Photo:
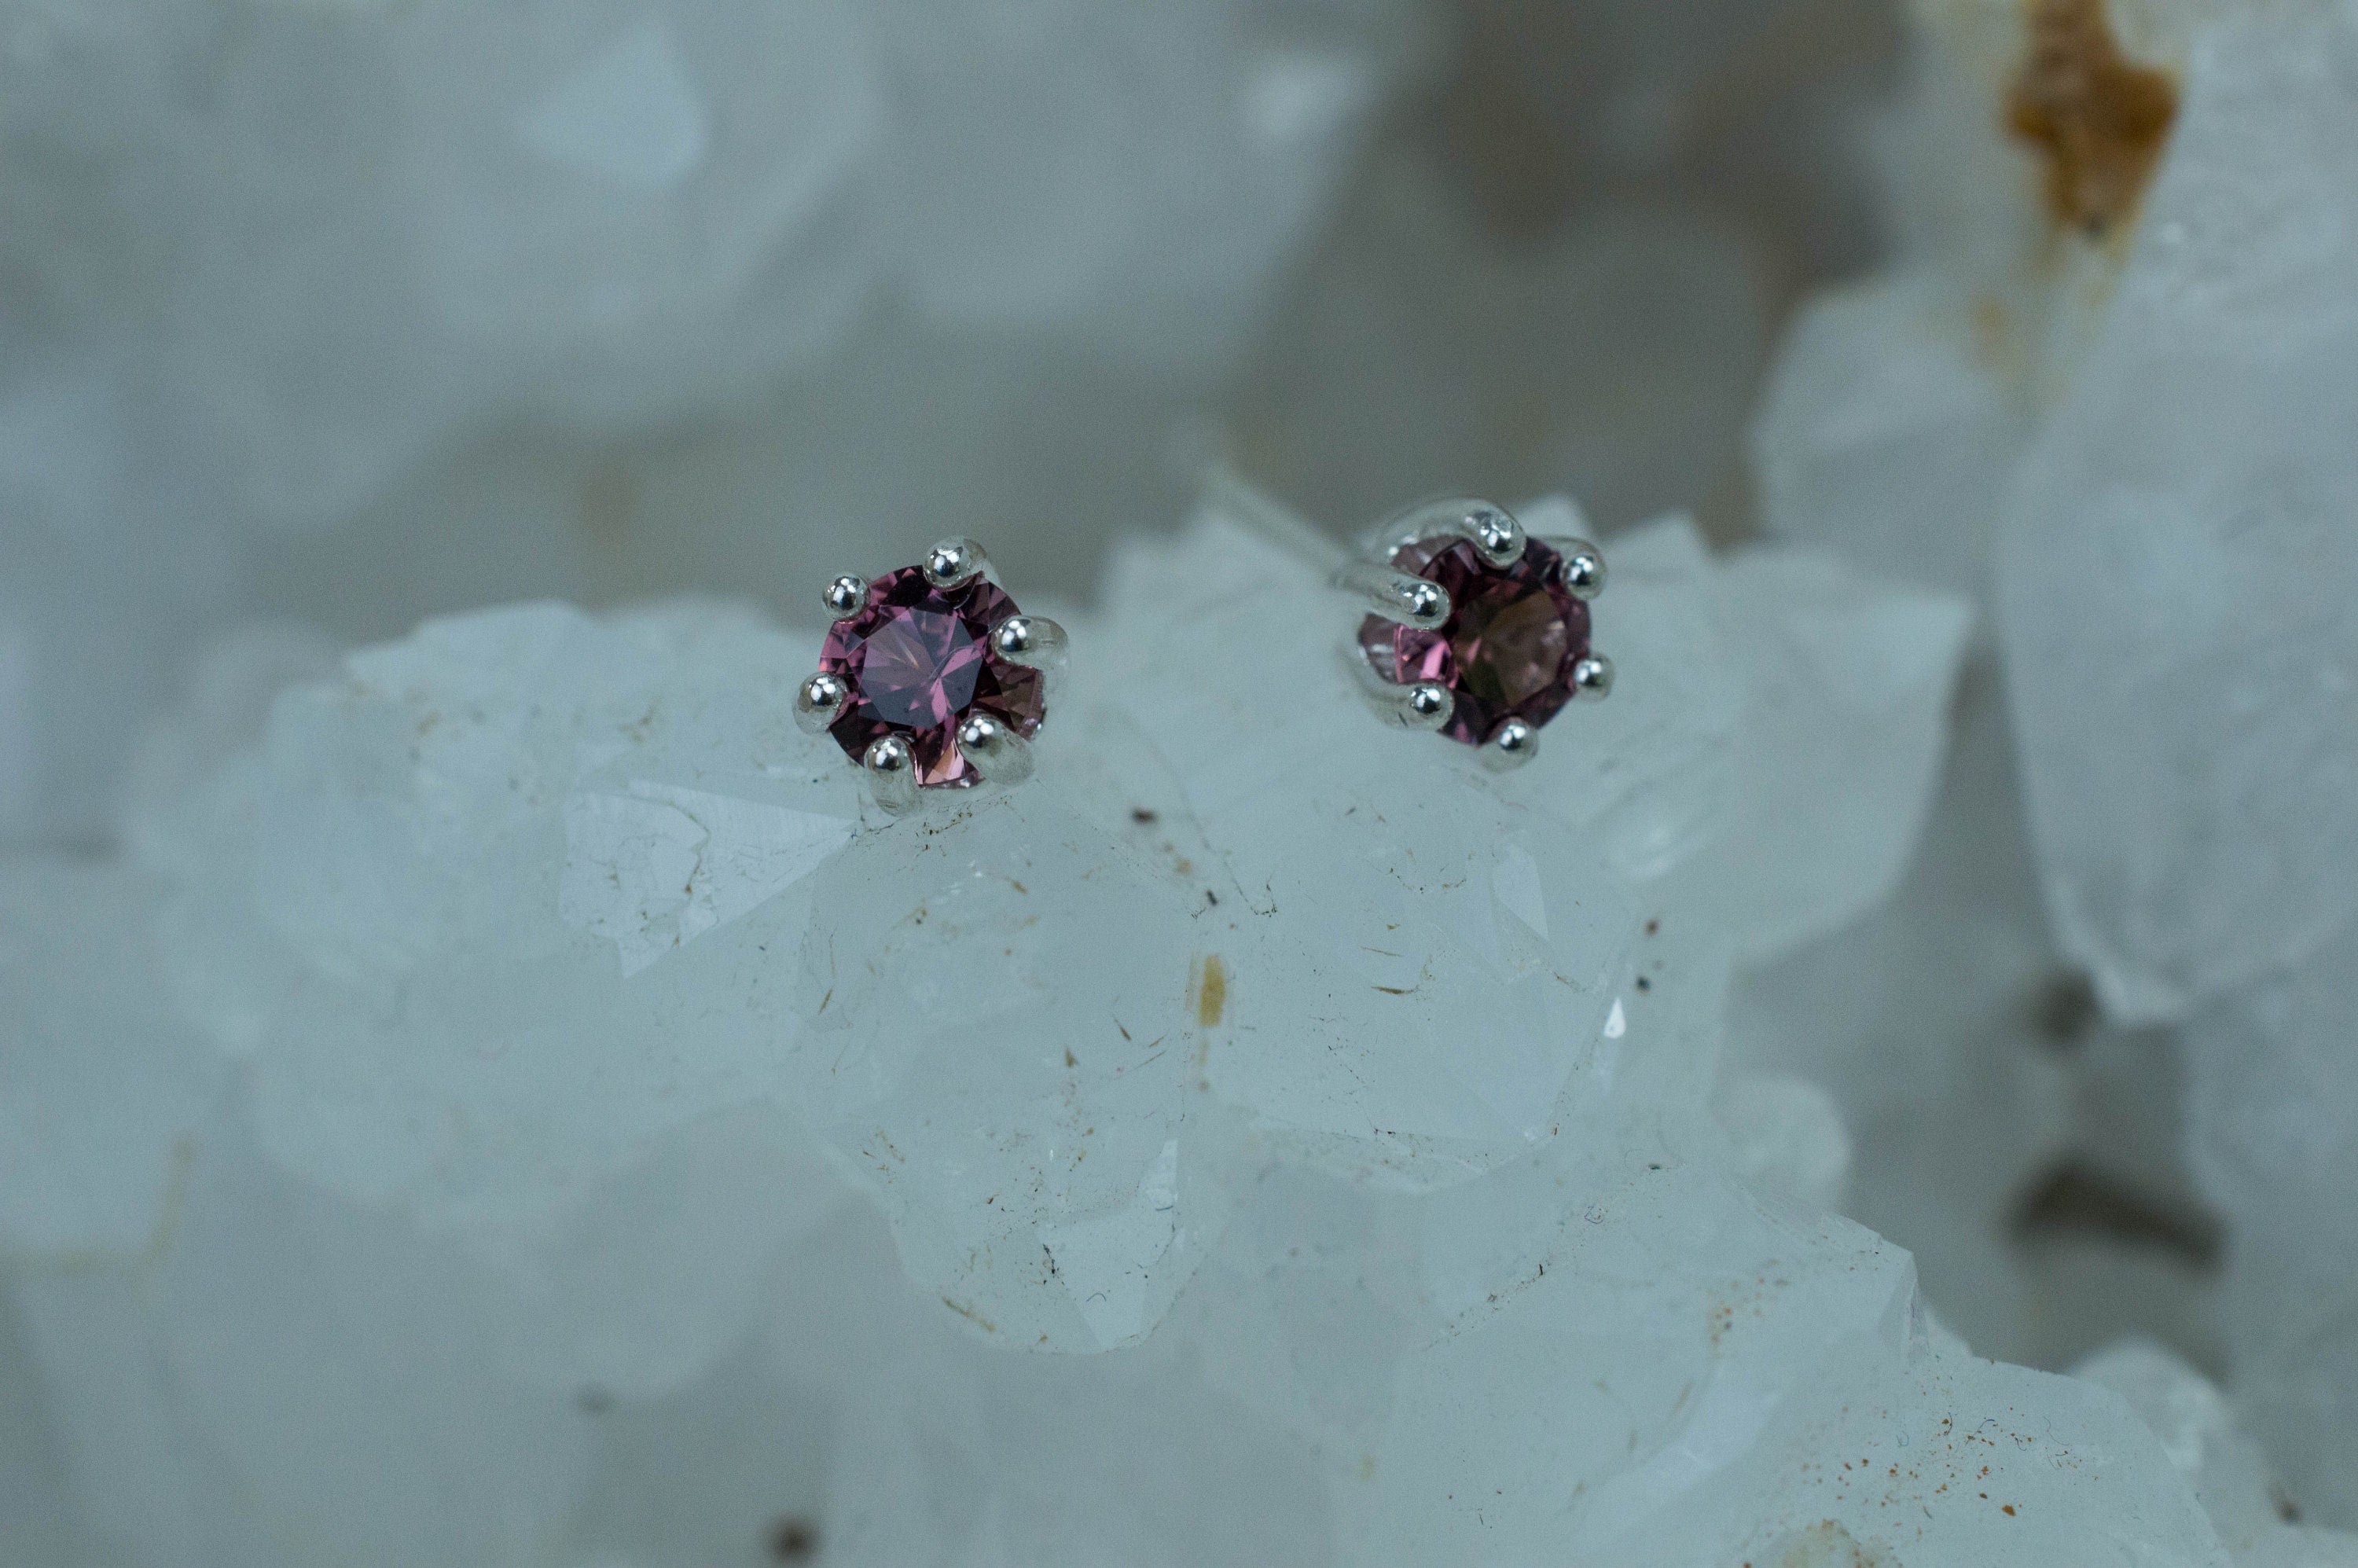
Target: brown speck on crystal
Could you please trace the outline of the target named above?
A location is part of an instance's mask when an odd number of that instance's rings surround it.
[[[2129,61],[2120,51],[2102,0],[2029,0],[2028,49],[2005,105],[2006,124],[2013,135],[2032,146],[2042,160],[2049,217],[2057,224],[2097,238],[2115,232],[2133,214],[2174,124],[2179,90],[2168,72]]]
[[[1227,978],[1223,962],[1217,955],[1209,955],[1203,961],[1195,989],[1195,1008],[1199,1027],[1211,1028],[1219,1025],[1224,1013],[1227,993]]]

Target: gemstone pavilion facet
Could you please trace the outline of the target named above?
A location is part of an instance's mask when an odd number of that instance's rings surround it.
[[[1451,689],[1455,708],[1442,734],[1477,746],[1509,716],[1538,727],[1543,725],[1574,696],[1574,668],[1589,652],[1589,608],[1566,587],[1563,557],[1535,537],[1514,565],[1493,568],[1469,541],[1444,535],[1404,545],[1390,557],[1394,568],[1441,584],[1451,595],[1452,614],[1438,629],[1421,630],[1370,614],[1360,627],[1359,643],[1380,676],[1394,683],[1437,682]]]
[[[958,725],[970,712],[987,713],[1027,739],[1037,730],[1044,712],[1042,673],[1008,661],[991,650],[991,630],[1019,610],[1008,594],[982,576],[948,589],[932,586],[920,568],[911,566],[874,580],[860,610],[834,623],[824,642],[819,668],[846,681],[850,694],[829,732],[856,762],[863,759],[872,742],[889,734],[904,737],[914,751],[917,783],[924,788],[968,787],[981,781],[955,739]]]

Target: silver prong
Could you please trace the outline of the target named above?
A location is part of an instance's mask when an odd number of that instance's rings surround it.
[[[855,574],[845,574],[833,579],[823,591],[822,600],[829,614],[839,621],[857,612],[864,604],[870,585],[866,579]]]
[[[1390,719],[1403,728],[1420,730],[1438,730],[1446,725],[1454,715],[1454,695],[1447,687],[1436,682],[1418,682],[1392,687],[1400,695],[1391,701]]]
[[[1520,718],[1509,717],[1501,720],[1481,745],[1480,755],[1484,765],[1496,773],[1509,771],[1526,765],[1537,753],[1540,737],[1535,728]]]
[[[992,651],[999,656],[1019,665],[1045,671],[1062,667],[1067,656],[1068,638],[1062,626],[1046,617],[1011,615],[998,623],[990,633]]]
[[[1452,531],[1471,541],[1493,567],[1509,567],[1520,560],[1527,548],[1528,539],[1520,523],[1501,508],[1478,502],[1466,511]]]
[[[1605,560],[1597,546],[1585,540],[1574,538],[1551,538],[1544,541],[1558,552],[1563,561],[1562,576],[1564,585],[1574,598],[1585,601],[1593,600],[1603,591],[1606,576]]]
[[[1377,546],[1385,556],[1401,545],[1436,536],[1452,536],[1470,541],[1492,567],[1504,568],[1520,560],[1528,543],[1525,532],[1516,518],[1494,503],[1475,498],[1452,498],[1418,504],[1381,524]]]
[[[1446,725],[1454,713],[1454,694],[1442,683],[1428,681],[1397,683],[1387,679],[1357,647],[1347,647],[1340,652],[1364,695],[1379,717],[1397,726],[1412,730],[1436,730]]]
[[[862,760],[875,801],[886,811],[898,816],[914,809],[919,802],[914,750],[904,737],[886,734],[871,744]]]
[[[1615,671],[1612,661],[1606,655],[1592,654],[1578,660],[1573,667],[1572,680],[1575,700],[1600,700],[1608,696],[1613,688]]]
[[[962,720],[955,736],[961,752],[986,782],[1004,785],[1018,784],[1032,774],[1033,764],[1031,744],[1026,738],[993,716],[977,712]]]
[[[815,734],[825,731],[839,718],[849,697],[849,685],[839,676],[830,671],[820,671],[810,676],[798,688],[795,708],[795,723],[805,733]]]
[[[961,586],[987,574],[990,565],[982,546],[972,539],[950,538],[939,542],[929,550],[921,565],[925,579],[936,589],[949,589]]]
[[[1334,580],[1336,587],[1349,590],[1372,612],[1396,622],[1424,630],[1437,629],[1448,620],[1452,607],[1449,593],[1442,585],[1374,562],[1352,560],[1336,570]]]

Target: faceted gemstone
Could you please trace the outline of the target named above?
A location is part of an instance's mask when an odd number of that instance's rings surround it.
[[[1443,734],[1469,744],[1479,744],[1509,715],[1541,727],[1572,698],[1574,665],[1589,652],[1589,609],[1565,588],[1560,553],[1534,537],[1519,561],[1505,568],[1491,567],[1469,542],[1444,535],[1403,546],[1391,557],[1394,568],[1439,583],[1450,592],[1451,617],[1437,630],[1417,630],[1372,614],[1363,622],[1359,643],[1383,677],[1400,683],[1435,681],[1452,690],[1455,709]]]
[[[830,733],[856,762],[876,740],[893,733],[907,738],[914,752],[916,779],[923,788],[968,787],[980,781],[956,744],[956,728],[972,711],[987,712],[1026,738],[1036,732],[1044,714],[1041,673],[1004,660],[990,650],[989,633],[1002,620],[1020,611],[1007,593],[982,578],[950,590],[933,588],[919,568],[910,566],[873,581],[861,609],[833,625],[824,643],[819,668],[845,678],[851,694]]]

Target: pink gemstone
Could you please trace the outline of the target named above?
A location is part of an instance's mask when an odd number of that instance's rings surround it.
[[[906,737],[914,752],[916,778],[922,788],[967,787],[980,782],[957,746],[956,729],[971,711],[987,712],[1026,738],[1036,732],[1044,715],[1041,673],[1002,659],[990,649],[989,633],[1019,610],[1007,593],[982,578],[953,589],[934,589],[918,568],[910,566],[873,581],[861,610],[834,623],[823,644],[819,668],[845,678],[851,695],[830,732],[849,756],[860,762],[874,741],[892,733]]]
[[[1506,568],[1492,568],[1467,541],[1444,536],[1404,546],[1391,557],[1394,568],[1439,583],[1451,593],[1452,615],[1440,628],[1422,632],[1371,614],[1362,624],[1359,643],[1384,678],[1401,683],[1436,681],[1452,690],[1455,708],[1443,734],[1469,744],[1479,744],[1509,715],[1541,727],[1573,697],[1573,667],[1589,653],[1589,608],[1564,587],[1561,555],[1534,537],[1518,561]]]

